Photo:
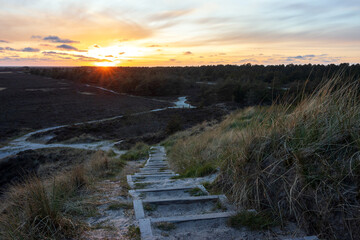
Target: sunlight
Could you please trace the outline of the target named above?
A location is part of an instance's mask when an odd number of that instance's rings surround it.
[[[120,64],[122,60],[126,59],[130,59],[133,57],[139,56],[141,55],[139,49],[135,47],[129,46],[120,46],[112,45],[114,46],[102,47],[94,47],[90,49],[89,50],[87,55],[90,57],[108,60],[112,62],[97,62],[93,65],[100,66],[116,66]]]
[[[120,59],[137,56],[141,55],[138,48],[129,46],[109,46],[107,47],[102,47],[89,49],[88,54],[91,57],[97,57],[105,58],[111,60]]]
[[[97,66],[104,67],[116,66],[117,64],[117,62],[97,62],[93,65]]]

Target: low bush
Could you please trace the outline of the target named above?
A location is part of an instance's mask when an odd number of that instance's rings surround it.
[[[133,147],[121,156],[120,159],[129,161],[134,160],[144,159],[148,157],[149,155],[150,147],[146,144],[142,142],[138,142],[140,143],[136,143],[134,147]]]

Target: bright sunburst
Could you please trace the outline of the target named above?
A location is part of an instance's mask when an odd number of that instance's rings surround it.
[[[118,64],[118,62],[114,62],[110,61],[112,62],[97,62],[96,61],[95,66],[108,67],[113,66],[117,66]]]
[[[110,46],[106,47],[94,46],[93,48],[89,49],[87,56],[95,58],[102,59],[105,61],[95,63],[96,66],[114,66],[119,65],[122,61],[126,59],[130,59],[133,57],[139,56],[141,55],[139,49],[135,47],[127,46]]]

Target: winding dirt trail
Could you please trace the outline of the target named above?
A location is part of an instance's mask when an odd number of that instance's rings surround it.
[[[0,149],[0,159],[16,154],[22,151],[28,150],[32,150],[44,148],[52,148],[63,147],[80,149],[91,150],[100,150],[107,151],[111,150],[118,154],[124,153],[124,151],[120,151],[116,148],[114,146],[120,142],[118,141],[108,141],[108,140],[89,143],[49,143],[49,144],[38,142],[33,142],[28,139],[34,134],[47,132],[53,130],[58,129],[72,125],[81,125],[95,123],[99,123],[109,121],[123,117],[123,115],[119,115],[113,117],[76,123],[51,127],[38,130],[28,133],[20,137],[15,139],[10,142],[5,146]],[[145,114],[151,112],[163,111],[170,108],[195,108],[186,102],[186,97],[179,97],[177,101],[172,102],[173,106],[135,113],[130,115],[136,115]],[[42,138],[41,141],[46,142],[50,140],[54,137],[50,134]],[[114,92],[108,89],[100,88],[101,90]]]

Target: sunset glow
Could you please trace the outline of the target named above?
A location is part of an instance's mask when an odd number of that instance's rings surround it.
[[[0,0],[0,66],[20,65],[36,66],[40,65],[63,66],[152,66],[238,64],[250,63],[255,64],[295,64],[318,63],[322,64],[348,62],[353,63],[360,63],[360,1],[344,0],[296,1],[286,2],[278,0],[240,1],[231,0],[213,1],[191,0],[179,1],[164,1],[158,0],[142,2],[132,1],[79,1],[67,0],[51,1],[39,0],[35,2],[16,0],[10,1]]]

